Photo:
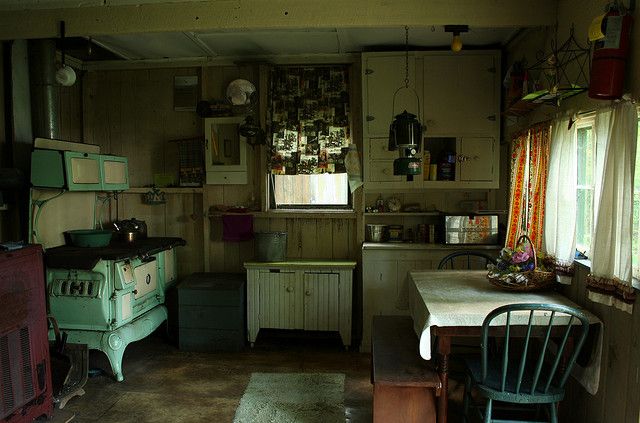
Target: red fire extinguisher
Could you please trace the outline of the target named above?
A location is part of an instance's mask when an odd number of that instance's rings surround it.
[[[630,37],[633,19],[631,15],[622,10],[616,1],[608,6],[609,10],[603,18],[601,28],[605,37],[595,42],[591,70],[589,89],[589,97],[597,99],[616,99],[621,97],[623,93],[625,67],[629,51]]]

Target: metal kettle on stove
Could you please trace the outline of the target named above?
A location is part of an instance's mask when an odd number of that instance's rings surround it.
[[[133,242],[138,239],[143,239],[147,237],[147,227],[145,221],[135,219],[134,217],[130,219],[122,220],[113,222],[113,225],[118,234],[120,234],[123,239],[128,242]]]

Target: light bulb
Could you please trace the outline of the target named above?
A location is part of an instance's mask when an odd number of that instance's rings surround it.
[[[462,47],[462,41],[460,36],[459,33],[454,33],[451,44],[451,49],[453,52],[457,52],[461,51]]]

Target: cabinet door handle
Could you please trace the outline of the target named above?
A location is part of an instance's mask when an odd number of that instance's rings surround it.
[[[495,115],[490,115],[486,117],[486,119],[492,121],[496,121],[496,115],[494,114]]]
[[[293,292],[293,287],[289,286],[286,288],[286,291],[290,293]]]
[[[371,115],[367,115],[366,118],[367,122],[369,122],[375,120],[375,117]]]
[[[307,296],[311,296],[311,291],[307,290],[306,292],[305,290],[305,295]]]

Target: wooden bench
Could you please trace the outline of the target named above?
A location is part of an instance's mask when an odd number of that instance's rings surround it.
[[[441,394],[441,381],[432,363],[421,358],[419,354],[418,339],[413,329],[413,320],[407,316],[374,316],[372,326],[372,382],[374,386],[373,405],[373,423],[434,423],[436,419],[436,397]]]

